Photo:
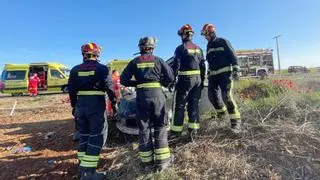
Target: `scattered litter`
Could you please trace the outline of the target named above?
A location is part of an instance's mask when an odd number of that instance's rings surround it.
[[[12,146],[8,146],[6,147],[0,147],[0,151],[8,151],[14,148]]]
[[[54,164],[56,162],[53,160],[48,160],[47,163],[50,164]]]
[[[69,173],[66,171],[54,171],[50,172],[50,174],[55,174],[62,175],[66,175]]]
[[[11,111],[10,113],[10,117],[12,117],[17,104],[17,101],[15,101]]]
[[[45,139],[47,139],[45,140],[52,139],[56,136],[56,133],[54,132],[49,132],[45,135]]]
[[[31,152],[32,150],[32,148],[28,146],[26,146],[22,148],[17,148],[14,152],[15,154],[25,152]]]

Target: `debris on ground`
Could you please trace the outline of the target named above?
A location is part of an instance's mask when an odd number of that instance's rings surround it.
[[[45,138],[46,140],[55,138],[56,134],[55,132],[48,132],[45,136]]]
[[[32,150],[32,148],[28,146],[23,147],[19,148],[18,148],[14,150],[14,154],[16,154],[24,152],[31,152]]]

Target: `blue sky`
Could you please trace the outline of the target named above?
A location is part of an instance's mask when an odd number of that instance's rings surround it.
[[[141,36],[156,36],[159,40],[155,54],[165,59],[173,55],[176,46],[180,44],[180,39],[177,35],[177,31],[183,24],[188,23],[192,25],[196,31],[194,42],[200,45],[205,50],[206,42],[200,35],[200,30],[205,23],[214,23],[217,27],[218,35],[230,40],[235,49],[275,48],[275,41],[271,38],[278,34],[284,35],[280,38],[280,50],[281,64],[283,68],[293,65],[320,66],[320,0],[270,0],[266,1],[252,0],[186,0],[182,1],[166,0],[151,1],[144,0],[130,1],[119,0],[115,1],[105,0],[79,0],[75,1],[57,0],[52,1],[36,0],[0,0],[1,4],[0,19],[2,23],[0,30],[0,68],[6,63],[23,63],[48,61],[53,62],[60,62],[72,66],[81,62],[80,46],[84,43],[93,41],[103,46],[103,53],[100,61],[104,63],[114,58],[123,59],[132,58],[134,53],[138,51],[137,42]],[[277,60],[276,52],[273,59]]]

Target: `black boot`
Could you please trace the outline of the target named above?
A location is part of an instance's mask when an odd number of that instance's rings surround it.
[[[232,131],[232,132],[236,133],[236,134],[241,132],[241,120],[233,119],[230,120],[231,124],[231,127],[230,127]]]
[[[171,166],[172,166],[174,159],[174,157],[172,153],[167,162],[159,164],[156,164],[156,169],[159,173],[160,172],[170,167]]]
[[[172,140],[181,138],[181,132],[170,131],[169,139]]]
[[[150,163],[140,163],[140,171],[146,173],[153,172],[155,169],[154,163],[152,162]]]
[[[100,172],[94,171],[96,172],[91,173],[93,172],[83,172],[82,171],[81,176],[80,180],[104,180],[106,177],[106,173],[104,172]]]

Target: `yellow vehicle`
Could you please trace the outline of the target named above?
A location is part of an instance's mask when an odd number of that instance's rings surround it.
[[[128,60],[123,60],[113,59],[115,60],[111,60],[107,65],[108,68],[111,73],[114,69],[115,70],[119,71],[120,75],[123,70],[131,60],[130,59]]]
[[[29,78],[33,73],[37,73],[40,80],[38,87],[39,92],[48,91],[59,91],[68,92],[68,79],[70,70],[66,68],[66,66],[62,64],[54,63],[32,63],[30,64],[5,64],[1,77],[1,92],[5,94],[11,94],[12,96],[21,95],[24,93],[28,93]]]

